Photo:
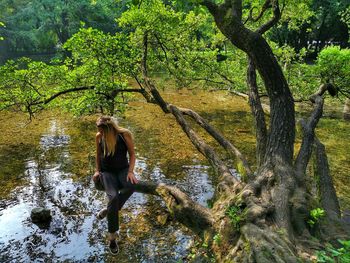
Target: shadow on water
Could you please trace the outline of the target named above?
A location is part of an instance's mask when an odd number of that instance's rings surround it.
[[[106,248],[106,235],[107,224],[106,220],[98,221],[95,216],[98,211],[106,205],[104,193],[95,190],[90,180],[90,176],[80,177],[75,177],[72,171],[76,163],[83,162],[85,167],[85,172],[90,170],[89,165],[93,149],[92,144],[95,127],[83,121],[79,124],[51,118],[48,124],[48,128],[42,133],[38,143],[33,147],[24,144],[20,145],[12,152],[6,147],[0,148],[9,155],[8,161],[17,167],[7,167],[13,174],[9,181],[14,181],[19,176],[24,177],[12,189],[9,195],[2,197],[0,203],[0,262],[115,262],[116,258],[110,255]],[[117,258],[118,262],[176,262],[186,257],[194,238],[190,232],[177,223],[172,221],[167,214],[165,206],[158,197],[135,193],[126,204],[121,215],[121,251]],[[183,167],[184,175],[179,178],[167,178],[162,168],[156,165],[149,166],[147,158],[142,157],[148,153],[139,151],[136,165],[136,169],[142,173],[142,178],[146,180],[161,181],[171,184],[175,184],[188,193],[195,200],[204,205],[212,197],[213,189],[207,166],[189,162]],[[50,224],[46,226],[33,224],[30,219],[30,213],[32,209],[39,206],[50,208],[53,219]],[[74,159],[80,151],[85,153],[78,161]],[[159,220],[165,217],[165,221]],[[24,155],[19,157],[18,153]],[[14,162],[18,158],[18,163]]]

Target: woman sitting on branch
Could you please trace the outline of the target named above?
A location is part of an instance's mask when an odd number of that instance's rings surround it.
[[[119,211],[134,191],[134,184],[138,183],[134,173],[134,168],[136,159],[135,155],[133,139],[131,132],[125,128],[119,127],[116,119],[108,116],[103,116],[98,118],[96,123],[98,130],[96,137],[96,171],[93,176],[93,180],[97,188],[103,189],[106,193],[108,198],[108,203],[107,208],[101,210],[97,215],[98,219],[102,219],[107,216],[108,226],[108,231],[109,249],[112,254],[117,254],[119,250],[117,242],[117,233],[119,230]],[[128,161],[127,154],[130,156]]]

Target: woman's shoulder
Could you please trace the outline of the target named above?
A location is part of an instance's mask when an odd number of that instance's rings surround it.
[[[118,131],[118,136],[119,134],[123,136],[125,135],[128,136],[131,136],[131,132],[127,129],[124,128],[120,131]]]
[[[132,138],[132,133],[128,130],[127,129],[123,129],[123,131],[121,131],[117,134],[120,135],[123,139],[125,138],[127,139]]]
[[[97,132],[95,137],[97,138],[95,139],[101,139],[102,137],[102,133],[101,132]]]

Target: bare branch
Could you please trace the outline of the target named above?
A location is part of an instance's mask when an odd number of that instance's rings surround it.
[[[77,87],[65,90],[62,91],[57,93],[46,99],[41,101],[34,102],[32,105],[47,104],[53,100],[60,96],[68,93],[80,91],[87,90],[91,90],[95,89],[95,86],[86,86],[82,87]]]
[[[317,124],[322,115],[323,111],[323,99],[320,95],[315,98],[315,107],[307,123],[303,120],[300,121],[304,135],[303,136],[301,147],[300,149],[294,165],[296,169],[296,176],[298,181],[300,185],[304,184],[307,165],[311,156],[312,151],[312,147],[314,143],[315,135],[314,131]]]
[[[273,8],[273,17],[266,23],[259,28],[256,32],[262,34],[263,34],[266,32],[275,25],[277,24],[281,17],[281,12],[279,6],[278,0],[273,0],[272,4]]]
[[[141,92],[140,92],[146,100],[148,103],[157,104],[157,103],[153,98],[144,88],[139,80],[135,74],[134,77],[134,78],[138,84],[141,90]]]
[[[145,85],[150,91],[153,97],[157,103],[162,109],[164,113],[172,113],[186,134],[198,151],[202,153],[214,167],[216,167],[218,171],[221,175],[222,182],[225,182],[225,186],[236,184],[234,183],[239,183],[238,179],[234,178],[230,172],[228,168],[224,163],[218,156],[212,147],[209,146],[200,138],[196,134],[184,118],[180,110],[175,106],[167,103],[162,97],[152,82],[148,77],[147,72],[147,54],[148,44],[147,33],[145,33],[143,40],[144,51],[141,66],[142,73]]]
[[[148,32],[145,32],[143,39],[143,45],[144,51],[142,55],[141,66],[141,70],[144,82],[145,82],[146,87],[147,87],[154,98],[165,113],[169,113],[168,106],[166,102],[163,99],[148,76],[147,65],[148,45]]]
[[[252,175],[252,171],[246,159],[238,149],[230,142],[221,134],[215,129],[202,117],[197,113],[193,111],[190,109],[179,108],[179,109],[182,113],[191,117],[198,124],[208,132],[219,144],[233,156],[236,156],[242,163],[248,175]]]
[[[319,96],[323,96],[323,94],[327,91],[333,96],[335,96],[336,95],[338,91],[336,87],[330,83],[324,83],[326,84],[321,84],[317,92],[313,94],[309,97],[309,100],[313,103],[315,103],[315,98],[317,98]]]
[[[303,134],[302,144],[297,157],[295,161],[294,165],[296,169],[296,173],[299,184],[303,184],[304,183],[306,168],[312,153],[312,148],[315,139],[315,135],[314,131],[318,122],[322,116],[323,110],[323,105],[324,101],[322,97],[326,91],[334,89],[333,85],[329,84],[322,84],[319,88],[317,92],[309,97],[310,101],[315,104],[314,109],[307,123],[303,120],[300,121],[304,135]]]
[[[209,160],[213,166],[217,168],[223,179],[228,185],[232,185],[239,182],[239,180],[232,176],[228,168],[215,152],[213,148],[208,145],[200,138],[196,134],[191,127],[184,118],[179,108],[173,105],[169,104],[169,108],[170,112],[174,115],[178,123],[179,123],[183,130],[197,149],[200,152]]]

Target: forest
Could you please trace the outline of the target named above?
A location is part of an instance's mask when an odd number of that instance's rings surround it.
[[[101,115],[115,116],[134,133],[139,183],[122,219],[125,224],[120,262],[350,262],[350,160],[348,156],[350,119],[350,0],[126,0],[1,0],[0,8],[0,126],[3,133],[0,142],[0,177],[2,181],[0,202],[0,262],[29,262],[34,260],[113,262],[117,259],[104,251],[103,233],[106,223],[96,223],[95,213],[104,203],[103,193],[95,191],[90,179],[94,168],[94,150],[95,119]],[[50,225],[35,226],[28,219],[31,210],[37,206],[50,208],[52,217]],[[83,245],[79,253],[76,249],[80,241]]]

